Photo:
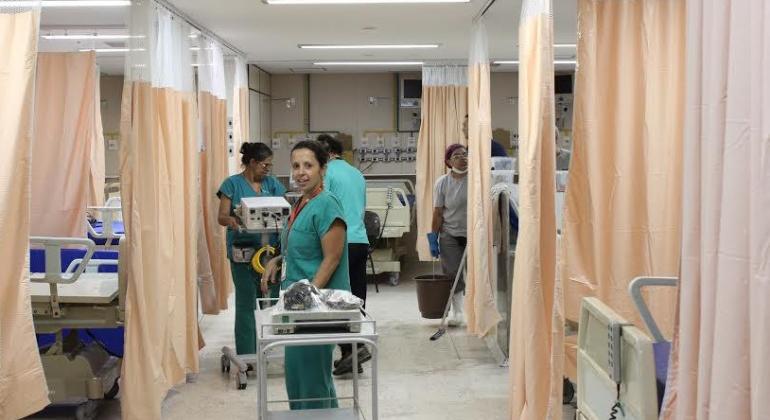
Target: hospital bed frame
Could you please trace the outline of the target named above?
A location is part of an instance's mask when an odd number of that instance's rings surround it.
[[[401,258],[407,253],[407,248],[401,239],[411,230],[412,218],[412,210],[406,193],[403,189],[395,187],[377,187],[367,186],[366,193],[366,211],[377,213],[382,223],[381,231],[376,244],[369,244],[373,249],[370,256],[371,260],[367,267],[367,274],[374,275],[385,273],[389,273],[389,280],[392,285],[398,285],[401,268]]]
[[[101,215],[102,225],[102,232],[98,233],[86,217],[86,225],[89,233],[94,239],[105,239],[104,248],[109,249],[117,245],[119,241],[124,235],[115,233],[113,226],[113,221],[117,221],[122,219],[122,215],[121,198],[118,196],[109,198],[105,203],[105,206],[91,206],[87,208],[88,212],[93,214],[96,213]]]
[[[76,418],[88,418],[94,414],[96,400],[113,398],[117,394],[121,363],[120,359],[109,354],[98,341],[87,344],[80,341],[76,329],[109,328],[123,325],[125,319],[124,300],[127,282],[117,273],[101,273],[93,271],[101,266],[120,264],[115,260],[101,260],[91,259],[96,245],[88,238],[30,237],[30,244],[43,245],[45,252],[45,273],[30,273],[30,291],[35,329],[37,333],[56,333],[56,340],[51,346],[41,349],[41,359],[49,390],[49,397],[53,404],[80,404],[76,413]],[[87,248],[84,257],[73,261],[65,271],[61,271],[61,248],[74,246]],[[63,329],[70,330],[65,336]]]
[[[636,277],[629,284],[629,292],[652,338],[614,313],[610,308],[594,298],[584,298],[581,313],[578,358],[578,405],[577,416],[578,420],[591,419],[602,419],[609,415],[618,419],[657,419],[660,400],[665,387],[660,386],[661,381],[665,384],[670,344],[660,330],[643,297],[642,288],[654,286],[676,287],[679,279],[672,277]],[[590,312],[596,318],[607,324],[607,331],[591,331],[588,322]],[[613,403],[612,390],[616,386],[619,400]]]

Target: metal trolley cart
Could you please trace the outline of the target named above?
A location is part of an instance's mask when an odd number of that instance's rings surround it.
[[[263,247],[269,245],[271,235],[280,233],[287,222],[290,209],[290,204],[282,197],[248,197],[243,198],[236,212],[242,225],[239,232],[250,234],[260,234]],[[223,373],[229,373],[233,364],[239,370],[235,376],[238,389],[243,391],[247,386],[247,374],[249,366],[257,366],[257,354],[238,355],[231,347],[226,346],[222,348],[221,369]]]
[[[371,381],[371,411],[373,420],[378,420],[377,361],[377,338],[376,323],[364,310],[362,319],[357,321],[336,321],[302,322],[303,330],[298,330],[291,334],[276,334],[275,330],[283,330],[292,326],[285,323],[274,323],[271,317],[271,308],[257,310],[257,373],[259,380],[258,400],[260,420],[278,420],[301,419],[338,420],[359,419],[365,418],[362,412],[359,397],[359,378],[357,369],[353,368],[353,397],[337,397],[338,400],[353,400],[353,407],[349,408],[284,411],[268,411],[268,405],[272,403],[286,403],[292,401],[284,400],[268,401],[267,382],[267,370],[268,356],[271,351],[281,347],[348,343],[353,344],[361,344],[369,346],[372,354],[371,365],[372,374]],[[351,329],[351,324],[360,324],[360,332],[344,332]],[[358,366],[357,352],[353,351],[353,366]],[[277,299],[259,299],[273,304]]]

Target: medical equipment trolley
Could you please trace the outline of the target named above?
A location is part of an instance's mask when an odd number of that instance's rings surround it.
[[[346,408],[301,410],[287,411],[269,411],[269,403],[287,403],[292,401],[285,400],[269,401],[268,396],[267,370],[268,356],[271,351],[281,347],[333,344],[360,344],[369,347],[371,354],[371,419],[378,420],[377,356],[377,338],[376,323],[365,311],[361,311],[362,315],[359,320],[327,320],[315,322],[301,322],[302,329],[295,329],[293,333],[284,333],[297,325],[274,321],[272,304],[278,299],[259,299],[268,305],[257,305],[266,309],[257,309],[257,374],[259,379],[258,394],[259,420],[315,419],[342,420],[364,419],[359,397],[359,376],[357,368],[353,368],[353,395],[349,397],[336,397],[337,400],[352,400],[354,407]],[[358,366],[358,355],[355,350],[352,354],[352,366]]]

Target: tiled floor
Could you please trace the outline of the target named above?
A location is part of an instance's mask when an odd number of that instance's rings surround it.
[[[412,265],[407,267],[398,286],[381,285],[379,294],[370,286],[367,308],[377,321],[380,335],[379,348],[379,411],[381,419],[482,419],[487,420],[508,419],[508,369],[498,365],[482,340],[468,335],[463,328],[452,329],[440,340],[433,342],[428,339],[436,329],[438,321],[422,319],[417,308],[415,284],[411,278],[414,273],[430,271],[430,265]],[[207,345],[201,352],[201,372],[193,382],[177,387],[170,392],[163,405],[163,417],[169,419],[210,419],[257,418],[257,391],[256,378],[250,378],[248,389],[238,391],[233,380],[220,373],[220,350],[223,345],[232,345],[233,311],[227,311],[215,317],[207,316],[200,323]],[[270,367],[269,391],[272,398],[285,397],[281,366],[277,363]],[[367,368],[361,383],[362,404],[369,419],[371,375]],[[97,419],[116,419],[120,417],[119,400],[101,406]],[[352,380],[336,380],[338,396],[352,395]],[[58,418],[72,416],[72,410],[57,410],[37,417]],[[565,407],[564,419],[572,419],[574,414],[570,407]]]

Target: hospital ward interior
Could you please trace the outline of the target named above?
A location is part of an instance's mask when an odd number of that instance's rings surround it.
[[[770,1],[755,0],[0,0],[0,347],[0,420],[29,419],[600,420],[770,420],[770,58]]]

